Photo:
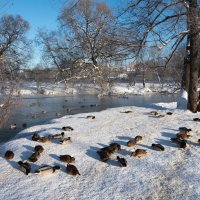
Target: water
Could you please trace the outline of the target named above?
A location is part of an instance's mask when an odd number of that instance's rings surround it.
[[[87,95],[65,96],[51,97],[47,96],[39,97],[27,97],[22,99],[21,106],[14,109],[13,113],[5,127],[6,128],[0,129],[0,142],[9,140],[14,136],[20,131],[24,129],[22,126],[23,123],[26,123],[28,127],[35,125],[48,123],[49,120],[67,115],[90,112],[99,111],[109,108],[119,107],[124,106],[139,106],[143,107],[153,103],[162,102],[174,102],[177,98],[177,94],[155,94],[151,95],[147,95],[143,96],[133,95],[126,97],[128,98],[111,97],[107,96],[99,99],[96,95]],[[11,129],[9,125],[16,123],[17,125],[17,129]]]

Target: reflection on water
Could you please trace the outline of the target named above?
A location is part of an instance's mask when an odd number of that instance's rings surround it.
[[[176,101],[177,95],[175,94],[155,94],[151,95],[141,96],[135,95],[131,95],[126,98],[112,97],[107,96],[105,97],[99,98],[95,95],[83,95],[56,97],[35,97],[23,98],[22,101],[21,106],[15,109],[7,124],[5,128],[0,130],[0,142],[5,141],[11,138],[18,132],[23,129],[24,129],[23,124],[26,123],[28,127],[39,124],[43,124],[52,119],[64,116],[64,115],[68,115],[87,112],[99,111],[103,110],[107,108],[111,108],[125,106],[146,106],[152,103],[163,102],[171,102]],[[17,128],[14,130],[10,130],[10,125],[15,123],[17,124]]]

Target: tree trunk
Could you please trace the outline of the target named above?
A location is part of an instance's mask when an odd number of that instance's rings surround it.
[[[187,41],[186,54],[184,58],[183,72],[182,77],[181,88],[187,92],[188,94],[189,90],[190,76],[190,37],[188,34]]]
[[[199,70],[198,61],[198,42],[199,38],[198,27],[198,15],[197,4],[197,0],[190,0],[189,3],[189,17],[190,37],[190,81],[189,88],[188,103],[188,107],[193,113],[197,112],[198,100],[198,91],[197,93],[198,85],[198,74]]]

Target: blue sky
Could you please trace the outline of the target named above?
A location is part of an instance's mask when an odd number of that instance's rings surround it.
[[[27,35],[29,39],[34,39],[37,33],[38,28],[45,28],[49,30],[53,30],[56,28],[57,24],[57,18],[59,14],[60,10],[60,9],[67,0],[0,0],[0,9],[2,5],[4,9],[1,9],[0,15],[5,14],[21,15],[22,17],[30,23],[30,30]],[[40,58],[40,51],[35,46],[35,52],[34,56],[33,63],[34,64],[38,63]],[[114,6],[121,1],[119,0],[107,0],[104,2],[106,2],[112,6]]]

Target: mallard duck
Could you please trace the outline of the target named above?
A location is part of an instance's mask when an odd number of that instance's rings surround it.
[[[106,151],[97,151],[97,153],[99,156],[101,161],[105,162],[110,158],[110,154]]]
[[[60,113],[56,113],[56,116],[59,117],[63,114]]]
[[[153,149],[157,151],[164,151],[166,149],[160,144],[152,144],[152,149]]]
[[[75,176],[77,175],[81,175],[80,174],[77,168],[76,167],[76,166],[69,164],[67,164],[67,169],[66,167],[67,171],[67,174]]]
[[[127,167],[127,162],[125,158],[121,158],[118,156],[117,155],[117,159],[120,164],[121,167]]]
[[[64,139],[64,137],[65,133],[63,132],[59,133],[61,134],[50,135],[49,138],[52,139]]]
[[[134,138],[136,142],[137,143],[141,142],[143,138],[141,137],[143,136],[137,136]]]
[[[20,169],[24,174],[28,175],[30,173],[31,169],[31,167],[29,163],[20,161],[17,163],[20,165]]]
[[[28,159],[29,162],[33,162],[33,163],[37,161],[40,157],[41,156],[39,152],[36,152],[32,154]]]
[[[101,151],[106,152],[110,155],[114,153],[114,151],[115,151],[112,147],[108,146],[100,149]]]
[[[60,169],[60,166],[57,165],[53,167],[48,165],[45,165],[41,167],[35,171],[35,175],[36,174],[43,176],[48,175],[55,173],[55,171]]]
[[[127,143],[127,146],[130,147],[134,147],[138,144],[137,143],[135,139],[131,139],[133,140],[129,140]]]
[[[71,155],[61,155],[59,156],[60,160],[60,161],[64,162],[69,163],[75,162],[75,158],[70,156]]]
[[[179,127],[179,131],[182,132],[189,132],[193,130],[191,129],[189,129],[185,127]]]
[[[135,152],[131,153],[131,156],[141,158],[146,156],[147,155],[147,151],[143,149],[136,149]]]
[[[17,127],[17,125],[16,124],[12,124],[10,125],[11,129],[16,129]]]
[[[184,148],[184,150],[187,146],[186,140],[181,140],[177,138],[171,138],[171,142],[174,143],[178,144],[180,148]]]
[[[164,115],[160,115],[162,114],[155,116],[158,118],[162,118],[166,116]]]
[[[98,105],[94,104],[91,104],[90,107],[96,107]]]
[[[62,130],[67,131],[73,131],[74,129],[70,126],[65,126],[67,127],[62,127]]]
[[[121,145],[120,145],[117,143],[112,143],[109,145],[114,151],[121,150]]]
[[[40,138],[40,136],[36,133],[34,133],[32,137],[33,142],[34,141],[38,141]]]
[[[27,126],[26,122],[25,124],[24,122],[22,125],[23,128],[26,128]]]
[[[193,122],[194,121],[200,122],[200,118],[193,118]]]
[[[95,119],[95,116],[91,115],[89,115],[85,118],[88,118]]]
[[[131,110],[127,110],[120,113],[126,113],[126,114],[134,112]]]
[[[41,137],[37,140],[40,142],[45,143],[51,143],[51,138],[47,137]]]
[[[12,160],[14,157],[14,153],[12,151],[8,150],[8,152],[7,150],[4,156],[5,159],[8,160]]]
[[[41,153],[45,150],[44,149],[41,145],[36,145],[34,149],[35,151],[36,152]]]
[[[65,144],[71,144],[72,143],[71,138],[72,137],[67,137],[69,138],[65,138],[61,140],[60,141],[59,143],[64,145]]]
[[[190,136],[191,138],[191,136],[184,132],[179,132],[181,133],[176,134],[176,137],[181,140],[187,140]]]
[[[156,111],[152,111],[148,113],[151,115],[158,115],[158,112]]]
[[[172,115],[174,113],[170,112],[165,113],[168,115]]]

